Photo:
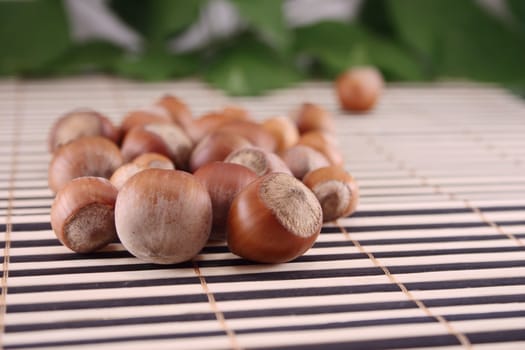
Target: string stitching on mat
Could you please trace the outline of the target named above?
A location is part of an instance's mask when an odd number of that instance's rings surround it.
[[[462,333],[458,331],[443,317],[432,313],[423,302],[415,297],[407,288],[403,283],[398,280],[395,276],[391,274],[388,268],[380,263],[371,252],[369,252],[361,245],[359,241],[354,239],[338,221],[334,222],[342,232],[347,240],[351,241],[358,249],[362,253],[366,254],[376,267],[380,268],[390,281],[391,283],[396,284],[409,300],[413,302],[428,316],[435,319],[445,327],[449,333],[456,337],[462,346],[469,350],[472,349],[472,345],[468,338]]]
[[[194,270],[199,279],[201,285],[208,299],[210,306],[215,314],[216,318],[220,325],[227,335],[233,350],[241,350],[242,348],[239,344],[234,330],[229,327],[227,323],[223,313],[219,308],[213,294],[210,290],[204,277],[201,273],[200,269],[196,261],[192,261]]]
[[[445,318],[440,315],[433,314],[422,301],[416,298],[408,289],[408,288],[393,275],[392,275],[387,267],[382,265],[375,257],[372,253],[363,248],[363,247],[358,240],[353,239],[346,229],[336,221],[336,224],[344,235],[346,239],[350,240],[362,253],[366,254],[371,261],[378,267],[379,267],[391,282],[397,285],[400,290],[426,314],[435,319],[445,327],[449,333],[455,336],[463,347],[467,349],[472,349],[472,344],[466,335],[456,330]],[[434,185],[429,184],[426,178],[418,175],[414,169],[409,169],[403,161],[397,159],[393,154],[386,152],[384,148],[376,142],[372,135],[368,135],[367,140],[380,154],[384,155],[387,160],[396,163],[400,169],[409,171],[411,176],[421,179],[424,186],[432,186],[436,192],[441,193],[439,187]]]

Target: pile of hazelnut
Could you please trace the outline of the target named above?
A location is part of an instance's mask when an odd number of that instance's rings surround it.
[[[118,240],[133,255],[146,262],[169,264],[190,260],[199,253],[209,240],[225,240],[231,252],[252,262],[278,263],[293,260],[308,250],[314,243],[320,232],[322,223],[352,214],[356,208],[359,196],[358,187],[353,177],[343,169],[343,159],[334,142],[332,117],[324,108],[311,103],[303,103],[291,117],[278,116],[269,118],[260,123],[253,120],[244,108],[229,106],[194,119],[187,105],[175,96],[165,95],[151,107],[129,111],[118,128],[102,114],[88,109],[71,111],[60,118],[53,126],[49,138],[49,148],[53,154],[48,173],[49,188],[56,194],[51,211],[52,228],[63,245],[78,253],[92,252]]]

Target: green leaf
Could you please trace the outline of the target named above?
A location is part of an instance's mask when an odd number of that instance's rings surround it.
[[[156,50],[151,50],[139,55],[123,55],[120,60],[116,61],[113,68],[115,72],[127,77],[149,81],[154,81],[165,80],[170,78],[187,76],[195,73],[199,59],[193,54],[174,55],[164,51]]]
[[[525,41],[523,37],[486,12],[472,1],[442,0],[398,0],[389,2],[395,25],[402,39],[421,54],[428,58],[433,70],[440,76],[451,77],[464,77],[482,81],[501,82],[525,81],[523,66],[525,59]]]
[[[282,0],[266,0],[262,1],[244,0],[231,0],[238,10],[241,16],[255,32],[259,34],[265,41],[277,49],[283,51],[289,47],[291,42],[291,32],[287,26],[285,20],[283,13],[283,4]]]
[[[424,1],[400,0],[395,0],[390,3],[388,3],[393,22],[401,38],[418,51],[429,56],[435,56],[440,42],[440,33],[437,29],[444,26],[443,23],[447,20],[442,16],[447,10],[446,0],[428,0]],[[457,2],[462,2],[466,0],[461,0]],[[450,9],[451,13],[454,10]]]
[[[234,95],[257,95],[261,94],[267,90],[285,87],[302,79],[302,75],[298,71],[291,62],[284,59],[270,48],[252,37],[242,37],[235,40],[232,45],[220,51],[211,64],[205,73],[205,79],[213,85],[224,90],[228,93]]]
[[[396,36],[387,2],[390,0],[367,0],[363,2],[358,15],[358,21],[366,28],[385,37],[392,38]]]
[[[386,76],[391,79],[402,79],[419,80],[423,78],[419,63],[405,51],[391,42],[369,32],[360,26],[331,21],[326,21],[296,29],[296,50],[300,53],[307,54],[318,60],[325,70],[328,76],[332,78],[350,67],[360,65],[374,65],[381,69]]]
[[[367,35],[365,39],[365,46],[369,54],[372,64],[375,65],[385,72],[386,76],[392,80],[422,80],[426,79],[423,73],[421,63],[400,46],[396,46],[394,43],[380,38]]]
[[[12,74],[40,66],[54,59],[64,52],[70,46],[69,30],[65,12],[61,0],[38,0],[36,1],[0,1],[0,73]]]
[[[56,75],[84,73],[85,72],[107,72],[111,70],[116,60],[120,58],[123,53],[122,49],[110,43],[101,41],[90,41],[73,45],[67,52],[50,63],[29,72],[30,74],[43,75],[56,74]]]
[[[525,32],[525,1],[521,0],[507,0],[507,3],[511,13],[512,13],[517,23],[521,28],[522,31]]]
[[[170,36],[176,34],[186,28],[196,20],[199,14],[201,5],[204,0],[110,0],[110,6],[122,20],[143,35],[149,40],[155,42],[161,42]]]

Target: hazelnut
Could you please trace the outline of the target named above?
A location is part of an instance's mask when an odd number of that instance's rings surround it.
[[[299,134],[298,130],[296,126],[289,118],[281,116],[276,116],[266,120],[262,123],[262,127],[272,135],[276,141],[276,152],[281,153],[288,148],[296,144],[299,138]]]
[[[280,173],[272,173],[259,178],[247,186],[235,196],[229,212],[227,224],[227,238],[228,246],[233,253],[252,261],[267,263],[278,263],[290,261],[301,255],[313,245],[320,232],[322,224],[322,209],[314,194],[303,184],[291,175]]]
[[[210,134],[201,140],[193,150],[190,159],[190,169],[193,173],[202,166],[215,161],[223,161],[229,154],[238,149],[252,145],[248,140],[243,137],[238,135],[215,131]]]
[[[171,120],[185,130],[188,126],[192,124],[193,120],[192,118],[192,114],[189,108],[183,101],[176,97],[172,95],[166,94],[157,101],[157,105],[164,107],[169,113],[171,117]]]
[[[307,174],[303,179],[304,184],[312,190],[321,204],[323,211],[324,221],[330,221],[350,215],[356,210],[359,198],[359,193],[358,186],[353,177],[342,168],[338,166],[330,166],[317,169]]]
[[[168,123],[172,123],[171,117],[168,111],[163,107],[159,105],[153,106],[145,107],[131,111],[124,117],[121,123],[121,128],[125,136],[132,128],[153,123],[159,124],[160,123],[164,124]]]
[[[266,130],[259,124],[255,122],[251,121],[236,121],[227,123],[220,126],[215,130],[226,133],[239,135],[242,136],[252,143],[254,146],[259,147],[270,152],[274,152],[276,149],[276,139]]]
[[[225,114],[219,111],[220,112],[210,112],[205,114],[199,118],[194,121],[191,126],[188,130],[188,134],[195,143],[203,139],[205,136],[214,131],[220,126],[234,121],[238,121],[239,117],[234,114]]]
[[[109,181],[103,178],[95,177],[80,177],[69,182],[59,190],[51,208],[51,225],[57,237],[63,245],[78,253],[89,253],[97,250],[116,240],[117,236],[114,221],[114,208],[117,195],[117,191]]]
[[[48,184],[50,189],[55,193],[67,183],[76,177],[91,176],[109,178],[113,173],[123,162],[122,156],[117,146],[106,138],[98,136],[92,137],[83,137],[67,144],[59,148],[54,154],[50,163],[48,173]]]
[[[384,84],[384,81],[380,71],[373,67],[357,67],[349,70],[340,75],[336,82],[336,89],[340,104],[342,108],[351,111],[366,111],[373,108],[382,92]]]
[[[122,155],[126,161],[130,161],[142,154],[153,152],[161,154],[166,156],[174,162],[176,167],[182,169],[186,169],[193,145],[191,140],[182,129],[175,124],[159,124],[155,123],[135,127],[128,132],[123,141],[122,146]]]
[[[323,167],[329,166],[330,164],[327,158],[323,154],[308,146],[304,145],[295,145],[285,150],[282,155],[282,159],[296,178],[301,179],[310,171]]]
[[[84,136],[102,136],[107,138],[117,144],[120,138],[120,130],[114,126],[108,118],[98,112],[90,109],[77,109],[67,113],[57,120],[50,131],[49,140],[49,149],[51,153],[65,144]]]
[[[343,158],[335,143],[334,138],[322,132],[316,131],[311,131],[301,135],[298,144],[305,145],[311,147],[325,156],[331,164],[336,165],[343,165]]]
[[[206,243],[209,237],[212,223],[212,209],[210,197],[204,185],[191,174],[176,170],[152,169],[147,169],[138,173],[127,181],[118,193],[115,209],[115,222],[118,236],[126,249],[132,254],[142,260],[153,263],[166,264],[178,263],[189,260],[199,253]]]
[[[286,173],[291,175],[291,172],[282,159],[275,154],[259,148],[253,147],[245,147],[231,153],[224,161],[227,163],[233,163],[245,166],[260,176],[273,172],[279,172]]]
[[[295,118],[298,130],[302,134],[311,131],[316,131],[333,132],[333,123],[332,116],[323,108],[315,104],[311,103],[303,103],[295,114]]]
[[[109,180],[114,187],[118,190],[120,190],[126,181],[134,175],[143,170],[148,169],[133,163],[126,163],[115,170],[115,171]]]
[[[246,120],[250,119],[250,113],[244,108],[239,106],[233,105],[228,105],[223,108],[220,112],[224,115],[229,118],[233,121],[239,121]]]
[[[213,216],[213,227],[210,239],[219,240],[224,240],[227,217],[233,199],[237,193],[258,177],[254,172],[247,168],[238,164],[219,162],[212,162],[201,167],[194,173],[195,177],[201,181],[207,189],[211,199]]]
[[[143,168],[150,168],[171,169],[175,169],[173,162],[167,157],[161,154],[157,153],[144,153],[133,159],[132,163],[133,163]]]
[[[162,155],[155,153],[146,153],[134,159],[133,162],[125,164],[119,167],[113,174],[110,179],[110,181],[119,191],[126,181],[130,178],[137,173],[146,169],[153,168],[165,169],[172,170],[176,169],[170,159]]]

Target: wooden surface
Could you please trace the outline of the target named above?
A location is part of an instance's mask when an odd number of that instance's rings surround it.
[[[524,349],[525,341],[525,102],[495,87],[470,85],[390,85],[376,110],[369,115],[351,116],[339,112],[330,84],[309,83],[259,98],[231,99],[199,82],[145,84],[102,77],[49,81],[0,80],[0,230],[3,260],[1,307],[2,342],[4,349],[61,349],[217,349],[266,348],[289,349],[385,349],[396,348],[485,349]],[[96,108],[118,123],[126,110],[150,104],[167,91],[186,100],[196,115],[235,102],[251,110],[257,119],[290,112],[304,100],[321,104],[335,114],[339,144],[344,153],[347,169],[357,178],[363,195],[356,215],[325,225],[317,243],[306,255],[290,263],[278,265],[255,265],[230,254],[222,243],[206,247],[194,261],[174,266],[159,266],[143,263],[127,254],[118,243],[92,255],[76,255],[60,245],[50,229],[49,212],[52,196],[47,187],[47,134],[53,120],[70,109],[83,106]]]

